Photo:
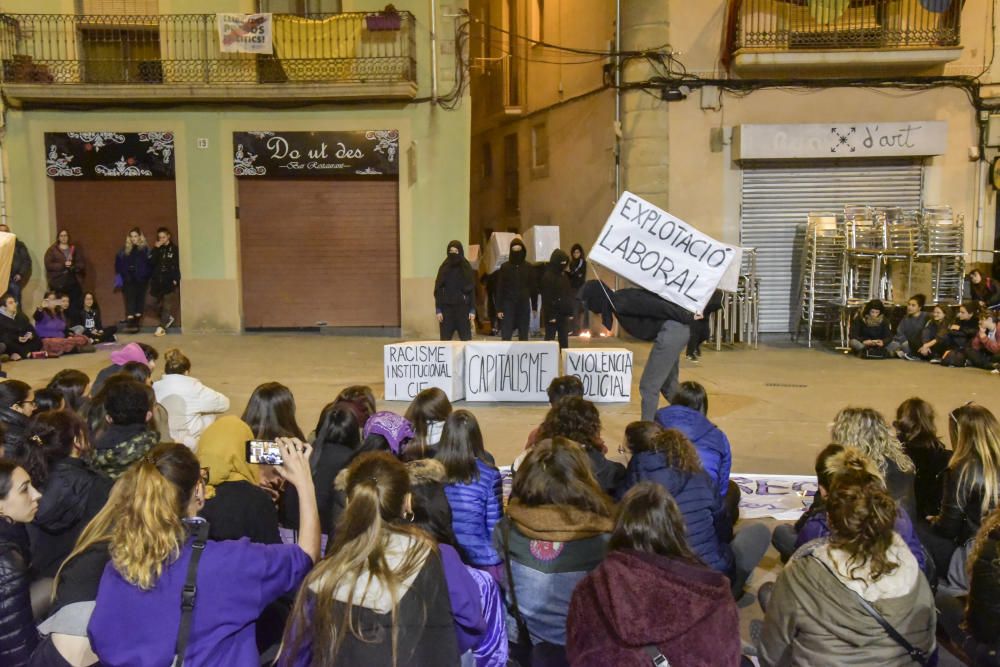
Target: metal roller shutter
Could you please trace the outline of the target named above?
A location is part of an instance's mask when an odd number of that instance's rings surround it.
[[[912,160],[894,161],[852,161],[818,162],[748,162],[743,164],[741,207],[741,246],[758,248],[758,273],[760,277],[760,328],[762,332],[793,332],[797,319],[799,266],[807,214],[811,211],[837,211],[847,204],[917,208],[922,204],[922,162]]]

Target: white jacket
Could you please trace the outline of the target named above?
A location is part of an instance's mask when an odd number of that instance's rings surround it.
[[[158,402],[163,405],[168,414],[170,436],[175,442],[182,443],[194,450],[202,433],[221,414],[226,412],[230,406],[230,401],[226,396],[207,387],[197,379],[186,375],[176,374],[164,374],[161,379],[152,385]]]

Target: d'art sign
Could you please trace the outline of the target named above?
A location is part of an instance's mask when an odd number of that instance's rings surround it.
[[[332,132],[288,132],[266,131],[235,132],[233,136],[233,170],[236,177],[273,178],[284,178],[330,176],[396,176],[399,172],[399,132],[393,129]]]

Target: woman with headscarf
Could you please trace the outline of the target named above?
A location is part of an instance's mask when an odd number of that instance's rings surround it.
[[[446,258],[438,270],[434,291],[436,315],[439,323],[441,340],[450,341],[456,332],[462,341],[471,340],[471,324],[475,318],[475,302],[474,298],[475,274],[469,262],[465,259],[463,246],[457,239],[448,242]]]
[[[207,471],[205,506],[199,514],[210,523],[209,538],[213,540],[228,540],[246,537],[255,543],[276,544],[281,542],[278,523],[278,513],[269,493],[260,487],[260,466],[246,462],[246,441],[254,439],[254,434],[247,424],[236,416],[223,416],[206,429],[198,442],[197,453],[204,475]]]

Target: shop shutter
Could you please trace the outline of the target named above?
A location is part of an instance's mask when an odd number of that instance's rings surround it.
[[[838,211],[846,204],[916,208],[921,205],[923,168],[920,161],[865,161],[795,162],[748,162],[743,164],[741,207],[741,246],[758,248],[758,274],[760,278],[760,328],[762,332],[793,332],[798,314],[798,287],[800,262],[807,214],[812,211]]]

